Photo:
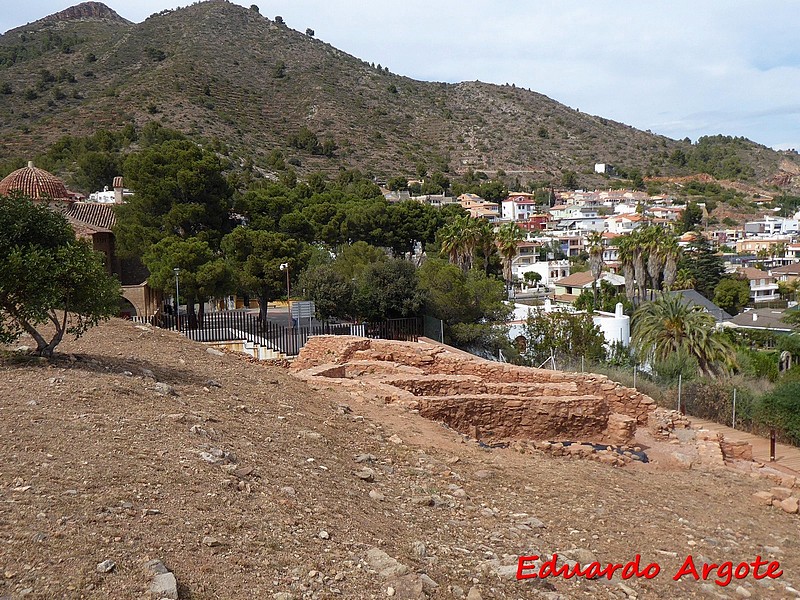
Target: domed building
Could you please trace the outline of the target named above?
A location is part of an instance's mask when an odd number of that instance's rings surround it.
[[[75,201],[75,195],[69,192],[62,180],[46,171],[35,167],[32,161],[29,161],[27,166],[12,172],[0,182],[0,195],[7,195],[17,192],[33,200],[51,203],[65,203],[69,204]]]
[[[52,209],[63,214],[72,227],[77,237],[88,240],[95,251],[104,254],[104,263],[108,273],[116,275],[122,283],[123,297],[121,312],[122,316],[151,315],[161,303],[160,295],[149,288],[146,280],[148,275],[137,261],[132,261],[133,265],[124,264],[116,255],[113,228],[116,222],[116,216],[112,205],[82,202],[83,196],[69,191],[62,180],[47,171],[37,168],[30,160],[26,167],[14,171],[0,181],[0,197],[18,193],[35,201],[45,203]],[[122,182],[118,177],[121,198]]]

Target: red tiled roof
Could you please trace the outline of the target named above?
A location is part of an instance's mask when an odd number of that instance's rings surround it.
[[[579,286],[583,286],[592,282],[593,281],[593,277],[590,271],[585,271],[572,274],[565,278],[556,281],[555,284],[559,286],[570,286],[574,287]]]
[[[63,182],[47,171],[34,167],[32,162],[28,162],[28,166],[12,172],[0,182],[0,195],[7,195],[13,192],[18,192],[34,200],[70,200],[69,194]]]
[[[101,229],[110,230],[114,227],[116,220],[114,209],[109,205],[94,203],[90,203],[76,202],[70,206],[66,213],[68,220]]]
[[[768,273],[752,267],[740,268],[739,272],[743,274],[748,280],[767,279],[771,277]]]

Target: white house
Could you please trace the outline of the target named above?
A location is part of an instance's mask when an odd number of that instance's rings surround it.
[[[766,272],[751,267],[747,267],[739,270],[739,271],[749,283],[750,287],[750,300],[755,303],[780,300],[779,288],[775,277]]]
[[[621,215],[610,217],[605,220],[605,230],[611,233],[618,234],[624,234],[632,232],[635,229],[645,224],[645,219],[639,214],[629,214],[627,215]]]
[[[133,196],[133,192],[123,186],[123,178],[118,176],[113,179],[113,189],[111,190],[106,186],[103,191],[92,192],[87,199],[88,203],[111,204],[121,204],[125,202],[127,198]]]
[[[765,216],[762,220],[746,222],[744,228],[745,234],[749,236],[757,236],[762,235],[766,236],[789,235],[797,234],[799,223],[797,219],[787,219],[780,217]]]
[[[536,214],[536,204],[534,195],[529,193],[521,192],[511,192],[506,199],[501,202],[501,216],[503,220],[520,221],[528,220],[532,214]]]
[[[615,313],[596,311],[592,316],[594,324],[598,326],[604,335],[606,347],[610,347],[620,342],[624,347],[630,346],[630,317],[624,314],[622,303],[617,303]],[[525,334],[525,328],[528,317],[538,311],[549,313],[557,310],[575,313],[582,312],[566,307],[555,307],[547,299],[543,306],[534,307],[521,304],[514,304],[508,333],[509,339],[520,347],[526,343]]]
[[[594,168],[595,173],[600,174],[608,174],[611,170],[611,165],[604,163],[595,163]]]

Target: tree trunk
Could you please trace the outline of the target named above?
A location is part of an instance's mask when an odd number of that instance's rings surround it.
[[[196,329],[197,325],[197,317],[195,311],[195,297],[192,295],[187,296],[187,320],[188,328]]]
[[[204,305],[205,303],[201,300],[199,304],[197,322],[198,320],[198,326],[201,330],[204,326],[204,322],[205,312]]]
[[[267,323],[269,297],[266,290],[262,290],[259,296],[259,320],[263,323]]]

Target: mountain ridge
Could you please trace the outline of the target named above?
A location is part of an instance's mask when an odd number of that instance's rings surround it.
[[[0,159],[23,155],[66,134],[85,135],[100,127],[115,127],[157,119],[200,140],[220,140],[236,154],[263,165],[275,148],[298,163],[301,171],[358,167],[382,176],[426,170],[514,171],[531,180],[556,180],[564,170],[574,170],[590,182],[603,183],[593,172],[594,162],[608,163],[654,175],[689,174],[668,162],[674,151],[690,148],[692,144],[641,131],[627,125],[572,109],[539,93],[514,86],[478,82],[444,83],[417,81],[376,66],[249,9],[220,0],[211,0],[178,9],[162,11],[137,24],[122,19],[102,22],[68,16],[91,10],[115,12],[101,3],[86,3],[37,21],[37,27],[18,28],[0,36],[0,86],[7,80],[13,92],[0,94],[0,134],[6,141],[0,149]],[[781,161],[797,162],[796,157],[744,140],[736,150],[752,169],[754,180],[765,182],[782,174]],[[314,154],[292,144],[292,138],[305,129],[337,146],[332,156]],[[48,86],[38,79],[43,70],[56,71],[56,67],[74,72],[75,83]],[[46,39],[57,25],[59,35],[76,37],[67,54],[47,46]],[[23,110],[14,104],[21,96],[33,109]],[[15,61],[5,60],[12,48],[17,48]]]

